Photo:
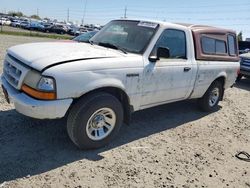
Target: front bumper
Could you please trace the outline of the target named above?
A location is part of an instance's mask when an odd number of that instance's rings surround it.
[[[2,84],[7,91],[10,101],[14,103],[15,108],[18,112],[27,116],[39,119],[55,119],[64,117],[71,104],[73,100],[74,99],[67,99],[48,101],[38,100],[30,97],[24,93],[17,90],[10,85],[3,76],[1,76],[0,83],[1,86]]]

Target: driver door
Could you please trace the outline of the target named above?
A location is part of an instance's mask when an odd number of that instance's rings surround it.
[[[186,34],[183,30],[170,29],[166,29],[161,35],[154,48],[151,54],[156,54],[159,47],[167,48],[169,51],[169,58],[161,58],[155,62],[151,62],[148,58],[144,60],[145,68],[144,66],[143,81],[143,85],[142,100],[141,107],[144,108],[157,105],[163,103],[185,99],[192,89],[192,80],[195,73],[193,67],[194,66],[187,56]]]

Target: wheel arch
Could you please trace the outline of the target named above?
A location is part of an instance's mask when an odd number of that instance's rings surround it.
[[[208,86],[210,87],[214,82],[218,81],[222,83],[222,94],[220,98],[220,101],[222,101],[224,96],[225,85],[226,81],[226,74],[222,74],[218,75],[218,77]]]
[[[105,86],[103,87],[95,88],[81,95],[80,97],[73,99],[73,101],[71,105],[72,106],[80,99],[87,96],[95,93],[104,92],[114,96],[115,97],[120,101],[123,107],[124,111],[124,121],[126,124],[130,124],[131,114],[134,110],[132,105],[130,105],[130,99],[125,90],[121,89],[120,87],[110,86]]]

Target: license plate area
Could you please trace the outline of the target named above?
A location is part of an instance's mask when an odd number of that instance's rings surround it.
[[[2,84],[2,89],[6,100],[9,104],[10,103],[9,96],[7,91]]]

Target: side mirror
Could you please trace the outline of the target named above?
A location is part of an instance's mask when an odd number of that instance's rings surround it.
[[[150,55],[149,60],[149,61],[154,62],[158,61],[159,60],[161,59],[159,58],[168,58],[170,57],[170,53],[168,48],[162,47],[158,47],[157,50],[156,55]]]
[[[160,59],[156,56],[152,55],[150,56],[148,57],[150,58],[148,58],[150,62],[153,62],[154,63]]]
[[[162,58],[169,58],[170,56],[169,48],[161,47],[160,46],[157,50],[157,56],[159,59]]]

